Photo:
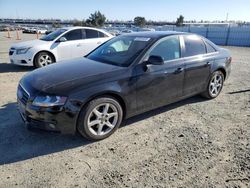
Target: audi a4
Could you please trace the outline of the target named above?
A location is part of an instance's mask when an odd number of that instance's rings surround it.
[[[128,118],[136,115],[198,94],[210,99],[216,98],[220,93],[223,87],[224,82],[228,77],[230,73],[232,59],[228,50],[219,47],[208,40],[198,35],[178,32],[140,32],[122,35],[114,38],[104,43],[84,57],[74,59],[52,64],[48,66],[33,71],[25,75],[19,82],[17,93],[17,99],[20,113],[22,118],[27,126],[54,131],[58,131],[62,133],[74,133],[78,132],[83,136],[91,140],[100,140],[109,136],[114,133],[123,121]]]

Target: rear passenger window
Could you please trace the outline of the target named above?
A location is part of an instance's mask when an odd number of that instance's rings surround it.
[[[107,35],[99,31],[98,32],[98,37],[100,38],[107,37]]]
[[[81,40],[82,38],[82,34],[81,29],[77,29],[75,30],[69,31],[69,32],[64,35],[64,36],[68,41],[75,40]]]
[[[199,37],[195,35],[186,35],[185,37],[184,35],[185,49],[185,55],[184,55],[185,57],[198,55],[202,54],[206,54],[206,48],[204,43],[202,39]]]
[[[206,42],[206,45],[207,53],[212,53],[217,51],[211,46],[211,45]]]
[[[99,34],[98,35],[98,31],[90,29],[86,29],[85,31],[86,33],[86,37],[87,39],[92,38],[98,38]]]

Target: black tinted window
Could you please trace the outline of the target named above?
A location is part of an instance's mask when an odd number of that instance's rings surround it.
[[[81,29],[75,29],[77,30],[73,30],[65,34],[64,36],[68,41],[73,40],[81,40],[82,38],[82,34]]]
[[[158,44],[156,45],[150,53],[149,56],[153,55],[157,56],[161,56],[162,57],[164,61],[172,60],[175,59],[180,58],[180,51],[179,38],[176,36],[171,36],[173,37],[169,37]]]
[[[85,30],[86,34],[86,38],[98,38],[99,34],[98,36],[98,31],[90,29],[87,29]]]
[[[207,53],[212,53],[217,51],[211,46],[211,45],[206,42],[206,45]]]
[[[185,57],[190,56],[192,56],[201,54],[205,54],[206,52],[206,48],[204,43],[202,39],[199,37],[195,35],[186,35],[188,36],[184,36],[185,48]]]
[[[107,35],[99,31],[98,32],[98,36],[99,38],[106,37],[107,37]]]

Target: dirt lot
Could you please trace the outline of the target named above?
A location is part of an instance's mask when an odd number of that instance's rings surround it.
[[[10,45],[15,40],[4,38],[6,34],[0,33],[0,155],[0,187],[139,187],[250,187],[250,181],[250,64],[250,48],[226,47],[231,50],[233,58],[231,77],[226,83],[220,96],[214,100],[205,100],[198,96],[140,115],[128,120],[114,135],[103,141],[92,143],[87,141],[79,136],[70,136],[38,131],[31,131],[26,130],[16,109],[16,89],[19,79],[27,72],[33,69],[9,65],[7,52]],[[36,35],[21,35],[25,40],[34,39]]]

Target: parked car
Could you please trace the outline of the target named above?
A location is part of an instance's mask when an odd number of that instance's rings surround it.
[[[22,78],[19,84],[17,92],[17,96],[20,114],[28,127],[33,127],[66,133],[73,133],[78,132],[83,136],[91,140],[98,140],[103,139],[111,135],[120,125],[123,120],[133,116],[197,94],[201,94],[207,98],[212,99],[219,95],[223,87],[224,82],[228,77],[230,73],[232,59],[228,50],[220,48],[205,38],[192,34],[176,32],[138,32],[116,37],[108,41],[93,51],[85,57],[67,61],[39,69],[29,73]]]
[[[10,48],[9,52],[10,62],[13,64],[28,66],[42,67],[58,61],[72,58],[81,57],[87,54],[101,44],[114,36],[102,30],[93,28],[85,27],[69,27],[67,28],[62,28],[42,37],[38,40],[33,40],[24,42],[16,43]]]
[[[120,35],[120,31],[118,30],[109,30],[108,32],[114,36],[119,36]]]
[[[122,34],[133,33],[133,30],[126,29],[124,30],[123,30],[119,33]]]

